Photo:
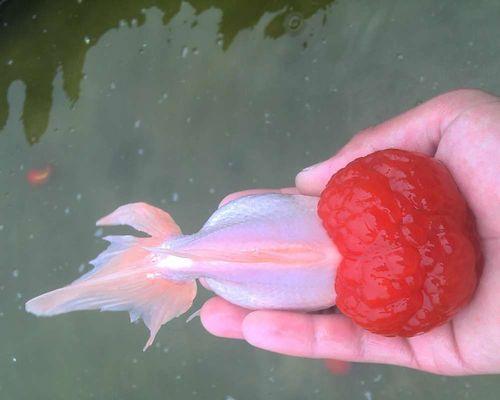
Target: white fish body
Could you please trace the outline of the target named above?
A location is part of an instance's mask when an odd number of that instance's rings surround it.
[[[196,294],[196,279],[203,278],[210,289],[230,302],[251,309],[319,310],[335,305],[334,278],[341,257],[323,227],[316,211],[318,198],[300,195],[265,194],[242,197],[229,203],[217,210],[196,234],[182,235],[179,228],[166,212],[144,203],[129,204],[121,207],[108,216],[98,221],[97,225],[129,225],[150,235],[147,239],[128,236],[110,236],[103,238],[112,244],[92,262],[95,268],[69,285],[32,299],[26,305],[27,310],[37,315],[49,316],[83,309],[128,310],[133,321],[141,317],[150,330],[151,335],[146,347],[150,345],[162,324],[188,310]]]

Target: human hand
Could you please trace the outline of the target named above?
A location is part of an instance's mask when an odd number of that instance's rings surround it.
[[[332,158],[302,171],[296,176],[296,189],[283,189],[288,193],[296,191],[305,194],[318,196],[332,175],[354,159],[385,148],[397,148],[425,153],[440,160],[448,167],[475,216],[484,258],[483,270],[475,293],[470,303],[454,316],[452,320],[424,334],[409,338],[390,338],[371,333],[357,326],[348,318],[340,314],[314,314],[280,311],[251,311],[233,305],[217,297],[206,302],[201,311],[201,320],[207,330],[217,336],[242,339],[259,348],[293,356],[400,365],[438,374],[453,375],[500,373],[500,98],[476,90],[458,90],[437,97],[386,122],[358,133]],[[249,191],[229,195],[224,203]]]

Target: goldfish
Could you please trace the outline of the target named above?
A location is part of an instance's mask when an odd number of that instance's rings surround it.
[[[38,169],[29,169],[26,174],[26,178],[28,182],[31,186],[39,186],[43,185],[48,182],[53,172],[53,166],[48,164],[42,168]]]
[[[347,361],[335,359],[326,359],[328,360],[324,360],[324,364],[327,369],[331,374],[336,375],[348,375],[350,372],[352,368],[352,363]]]
[[[197,293],[197,280],[202,279],[205,286],[219,296],[234,304],[250,309],[262,309],[312,311],[330,308],[335,304],[336,295],[334,282],[341,255],[326,232],[317,213],[318,197],[293,194],[269,193],[245,196],[230,202],[216,210],[197,233],[185,235],[167,212],[146,203],[125,204],[96,222],[97,226],[127,225],[149,236],[117,235],[103,237],[110,245],[90,263],[95,268],[66,286],[41,295],[27,302],[25,310],[38,316],[52,316],[78,310],[129,311],[131,323],[142,319],[150,332],[144,351],[150,346],[162,325],[188,311]]]

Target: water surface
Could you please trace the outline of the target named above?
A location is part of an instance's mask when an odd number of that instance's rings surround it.
[[[356,364],[347,376],[333,376],[316,360],[304,360],[267,353],[240,342],[215,338],[203,331],[198,319],[186,325],[182,317],[162,329],[151,351],[140,351],[147,337],[145,326],[129,324],[126,313],[81,312],[50,319],[37,319],[22,310],[26,299],[66,283],[90,268],[86,262],[105,247],[93,222],[122,203],[143,200],[167,209],[187,233],[198,229],[226,193],[245,188],[290,186],[296,171],[335,152],[358,130],[382,120],[442,92],[458,87],[473,86],[500,93],[498,77],[500,3],[488,1],[283,1],[83,1],[0,1],[0,399],[367,399],[496,399],[500,384],[497,377],[444,378],[396,367]],[[26,181],[27,170],[52,165],[54,171],[47,183],[35,188]],[[194,310],[211,295],[202,289]]]

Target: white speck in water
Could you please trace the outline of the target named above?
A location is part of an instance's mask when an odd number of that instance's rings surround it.
[[[186,58],[188,56],[189,52],[189,48],[187,46],[183,46],[185,47],[182,47],[181,52],[181,56],[182,58]]]
[[[209,191],[210,194],[214,194],[215,193],[215,189],[214,188],[210,188]]]
[[[164,347],[163,350],[164,353],[168,353],[169,351],[169,347]]]
[[[110,84],[110,88],[111,90],[115,90],[116,89],[116,85],[115,82],[111,82]]]
[[[368,400],[372,400],[372,393],[369,391],[365,391],[364,394],[365,398]]]
[[[3,231],[4,229],[4,225],[0,225],[0,231]]]
[[[474,44],[474,41],[469,41],[468,44],[470,47],[474,46],[475,42]]]
[[[181,375],[177,375],[175,378],[177,380],[179,380],[183,377]]]
[[[15,268],[12,272],[12,276],[15,278],[17,278],[19,275],[19,271],[16,269]]]
[[[85,269],[85,264],[82,263],[78,268],[78,272],[81,273],[83,273]]]
[[[382,374],[378,374],[373,380],[374,383],[380,382],[382,379]]]
[[[269,376],[271,377],[268,377],[268,381],[272,383],[276,382],[275,381],[275,378],[273,376]]]
[[[223,40],[222,39],[218,39],[217,41],[217,45],[220,47],[224,46],[223,45]]]
[[[167,93],[163,93],[158,101],[158,104],[160,104],[164,102],[168,97],[168,94]]]
[[[135,358],[133,358],[132,361],[133,364],[137,364],[138,362],[139,361]]]
[[[19,292],[16,293],[16,298],[18,299],[22,299],[22,294]]]
[[[404,55],[400,53],[399,52],[396,56],[396,57],[398,60],[402,60],[404,59]]]
[[[12,362],[15,363],[17,362],[17,358],[16,357],[12,357]]]
[[[32,17],[33,20],[37,19],[37,14],[33,14]]]
[[[102,237],[103,233],[103,229],[102,228],[98,228],[94,233],[94,236],[97,237]]]
[[[304,75],[304,79],[306,82],[310,81],[310,77],[306,75],[305,77]]]
[[[33,240],[35,236],[34,235],[33,233],[31,234],[27,237],[31,240]]]
[[[229,395],[226,395],[225,400],[236,400],[233,396]]]
[[[307,110],[311,110],[311,105],[309,103],[305,103],[305,107]]]
[[[264,114],[265,124],[271,124],[271,121],[269,120],[270,116],[270,113],[266,112]]]
[[[186,119],[186,123],[188,123],[188,125],[191,121],[191,117],[187,117]]]
[[[144,149],[140,148],[137,150],[137,154],[141,156],[144,154]]]
[[[119,21],[119,27],[123,27],[127,26],[127,24],[126,20],[123,20],[123,19]]]
[[[192,51],[194,55],[198,55],[199,53],[199,49],[196,47],[194,47]]]
[[[422,83],[425,81],[425,77],[424,76],[420,76],[419,78],[419,82]]]
[[[190,177],[189,179],[188,177],[188,182],[190,183],[194,183],[194,178]]]
[[[14,62],[13,59],[10,59],[5,63],[9,66],[13,65]]]
[[[85,36],[84,39],[85,44],[88,44],[86,45],[90,44],[90,38],[87,36]]]
[[[76,196],[76,200],[79,201],[82,199],[82,194],[81,193],[77,193]]]
[[[232,166],[233,168],[234,163],[231,161],[230,160],[227,164],[227,166],[231,168]]]
[[[64,210],[64,214],[67,215],[71,214],[70,213],[70,208],[68,207],[67,206]]]
[[[172,202],[177,202],[179,199],[179,194],[177,192],[173,192],[171,198]]]
[[[140,129],[141,124],[141,120],[139,119],[137,120],[136,120],[134,124],[134,128],[138,129],[139,127]]]
[[[131,25],[134,27],[137,27],[138,23],[138,20],[135,18],[134,17],[131,21]]]

